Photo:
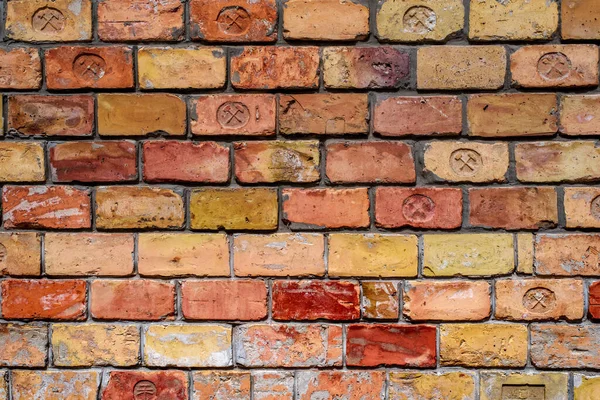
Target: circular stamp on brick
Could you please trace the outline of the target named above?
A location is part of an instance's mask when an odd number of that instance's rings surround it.
[[[133,394],[135,400],[157,400],[157,389],[154,383],[144,380],[138,382],[134,387]]]
[[[413,6],[406,11],[403,17],[403,24],[405,32],[420,34],[425,34],[434,30],[437,23],[437,16],[433,10],[424,6]]]
[[[596,219],[600,220],[600,196],[597,196],[591,201],[590,206],[590,212],[592,216]]]
[[[94,82],[99,80],[105,75],[106,69],[106,63],[104,59],[98,55],[85,53],[76,57],[73,63],[73,73],[82,80],[90,82]]]
[[[483,163],[481,155],[476,151],[469,149],[458,149],[451,153],[449,162],[451,168],[457,175],[464,176],[472,176],[476,174],[480,169]]]
[[[227,128],[240,128],[245,126],[249,122],[250,118],[250,114],[249,110],[247,106],[240,102],[226,102],[219,107],[217,111],[217,120],[222,127]]]
[[[525,308],[533,312],[539,313],[543,313],[551,311],[555,307],[556,303],[556,296],[554,292],[546,288],[538,287],[537,288],[533,288],[527,291],[523,297],[522,301]]]
[[[403,203],[402,209],[402,213],[407,221],[420,223],[430,221],[434,217],[435,211],[435,202],[430,197],[419,194],[415,194],[406,198]]]
[[[551,52],[543,55],[538,61],[537,69],[540,76],[545,79],[555,81],[564,79],[568,77],[572,69],[571,61],[569,59],[565,54],[558,52]]]
[[[32,19],[32,26],[35,31],[46,33],[57,33],[62,31],[65,27],[66,23],[66,19],[61,11],[57,9],[49,7],[44,7],[39,9],[33,14]]]
[[[251,21],[250,13],[244,8],[237,6],[230,7],[226,7],[221,10],[217,18],[218,28],[224,33],[234,35],[238,35],[246,33],[250,27]]]

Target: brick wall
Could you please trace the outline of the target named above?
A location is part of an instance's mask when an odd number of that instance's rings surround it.
[[[189,0],[4,0],[0,53],[2,226],[0,251],[0,400],[275,400],[279,399],[316,400],[598,400],[600,390],[600,308],[600,166],[600,107],[599,76],[600,4],[599,0]]]

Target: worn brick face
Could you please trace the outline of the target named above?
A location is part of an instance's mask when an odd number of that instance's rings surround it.
[[[78,398],[82,400],[95,400],[98,395],[98,388],[101,377],[99,371],[36,371],[16,370],[13,371],[11,388],[14,399],[19,400],[34,398],[42,398],[48,400],[58,400],[62,398]]]
[[[17,47],[13,48],[0,49],[0,89],[14,90],[33,89],[40,89],[42,80],[42,68],[39,50],[31,47]]]
[[[167,398],[175,400],[188,400],[188,380],[185,372],[179,371],[167,371],[140,372],[136,371],[112,371],[107,373],[105,377],[106,379],[102,392],[101,400],[136,400],[141,397],[151,395]]]

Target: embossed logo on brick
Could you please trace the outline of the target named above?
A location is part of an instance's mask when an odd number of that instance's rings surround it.
[[[460,149],[453,151],[450,157],[450,166],[454,172],[461,176],[473,176],[478,172],[482,165],[482,158],[480,154],[476,151],[469,149]]]
[[[523,298],[523,303],[524,307],[531,311],[539,313],[543,313],[547,312],[551,310],[555,307],[556,303],[556,296],[554,292],[546,288],[537,287],[539,288],[532,288],[526,292]]]
[[[590,207],[590,212],[593,217],[599,220],[600,220],[600,196],[596,196],[591,202]]]
[[[245,33],[249,29],[251,20],[249,12],[241,7],[235,6],[233,7],[227,7],[222,9],[217,19],[219,28],[223,33],[234,35],[239,35]]]
[[[76,57],[73,64],[73,71],[76,76],[85,81],[97,81],[105,75],[106,63],[104,59],[97,55],[84,53]]]
[[[157,390],[155,384],[149,381],[139,381],[134,387],[134,400],[156,400],[157,396]]]
[[[557,52],[547,53],[540,58],[538,62],[538,72],[542,78],[549,80],[562,80],[569,76],[572,68],[570,59],[565,54]]]
[[[404,200],[402,210],[403,215],[408,221],[415,222],[426,222],[430,220],[434,217],[435,203],[430,197],[420,194],[416,194],[410,196]]]
[[[44,7],[39,9],[33,14],[32,21],[32,25],[34,29],[39,32],[50,33],[57,33],[63,30],[66,22],[63,13],[57,9],[49,7]]]
[[[502,385],[502,395],[501,400],[545,400],[545,386],[539,385]]]
[[[250,118],[250,113],[248,108],[243,103],[239,102],[226,102],[219,107],[217,111],[217,119],[220,124],[224,127],[229,128],[240,128],[244,126],[249,122]]]
[[[404,30],[411,33],[424,34],[433,31],[437,22],[437,16],[433,10],[424,6],[415,6],[408,9],[405,13],[403,18]]]

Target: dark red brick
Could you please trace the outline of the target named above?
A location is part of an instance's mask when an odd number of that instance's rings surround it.
[[[101,396],[101,400],[188,400],[188,380],[186,372],[182,371],[155,371],[151,372],[141,371],[111,371]]]
[[[598,320],[600,319],[600,281],[592,283],[589,287],[589,315],[591,319]]]

